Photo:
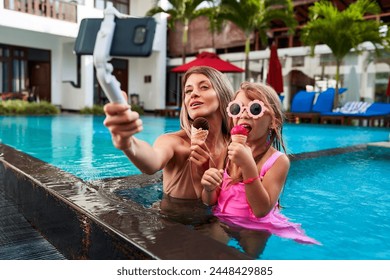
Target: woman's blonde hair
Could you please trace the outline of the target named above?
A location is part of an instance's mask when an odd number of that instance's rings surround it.
[[[281,107],[281,103],[280,99],[278,95],[273,88],[265,84],[249,82],[246,81],[241,83],[240,88],[235,94],[233,100],[241,90],[251,101],[257,99],[263,102],[266,107],[270,109],[270,114],[272,119],[270,129],[270,144],[275,148],[280,151],[282,149],[286,154],[286,149],[285,144],[283,140],[282,133],[283,124],[284,120],[284,115]]]
[[[224,135],[229,135],[231,127],[226,109],[228,105],[232,98],[234,91],[232,86],[226,75],[215,69],[211,67],[205,66],[197,66],[189,69],[185,74],[182,81],[182,105],[180,115],[180,121],[181,127],[190,137],[191,133],[191,127],[193,120],[189,117],[187,108],[184,103],[185,99],[184,92],[185,85],[189,77],[193,74],[202,74],[206,76],[210,81],[214,90],[217,94],[217,96],[219,103],[219,111],[222,117],[222,125],[221,130]]]

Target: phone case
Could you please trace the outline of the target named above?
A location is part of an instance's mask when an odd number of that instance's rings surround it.
[[[151,17],[143,17],[141,18],[117,18],[113,39],[111,47],[110,55],[114,57],[118,56],[123,57],[145,57],[151,55],[156,26],[156,21]],[[78,55],[93,55],[94,48],[97,34],[100,28],[101,23],[103,19],[101,18],[86,18],[81,21],[79,30],[74,47],[74,52]]]

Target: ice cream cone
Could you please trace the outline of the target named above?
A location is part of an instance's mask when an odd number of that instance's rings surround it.
[[[241,143],[241,144],[245,144],[247,140],[247,136],[246,135],[236,134],[231,136],[232,142]]]
[[[209,131],[201,128],[196,128],[192,126],[191,131],[191,143],[198,142],[196,143],[201,143],[205,142],[206,138],[207,138],[208,134]]]
[[[247,140],[248,130],[244,127],[240,125],[237,125],[233,127],[231,131],[231,136],[232,142],[241,143],[241,144],[245,144]]]

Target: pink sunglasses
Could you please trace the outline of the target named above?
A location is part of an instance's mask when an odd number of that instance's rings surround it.
[[[258,100],[253,100],[247,105],[249,106],[243,106],[242,102],[238,101],[233,101],[228,104],[227,111],[229,116],[233,118],[237,118],[241,116],[243,114],[244,110],[246,110],[249,116],[255,119],[260,118],[264,113],[267,109],[262,101]]]

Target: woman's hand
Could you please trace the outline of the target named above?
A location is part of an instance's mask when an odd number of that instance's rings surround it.
[[[130,106],[126,104],[109,103],[104,106],[104,110],[106,117],[103,124],[107,127],[111,134],[113,143],[116,148],[121,150],[125,150],[131,148],[131,137],[135,134],[143,130],[142,121],[139,117],[139,113],[129,110]]]
[[[190,151],[191,149],[189,160],[194,163],[199,167],[204,167],[204,169],[208,169],[209,168],[208,164],[207,166],[205,165],[209,162],[210,156],[210,155],[207,149],[205,142],[194,140],[191,144]]]

